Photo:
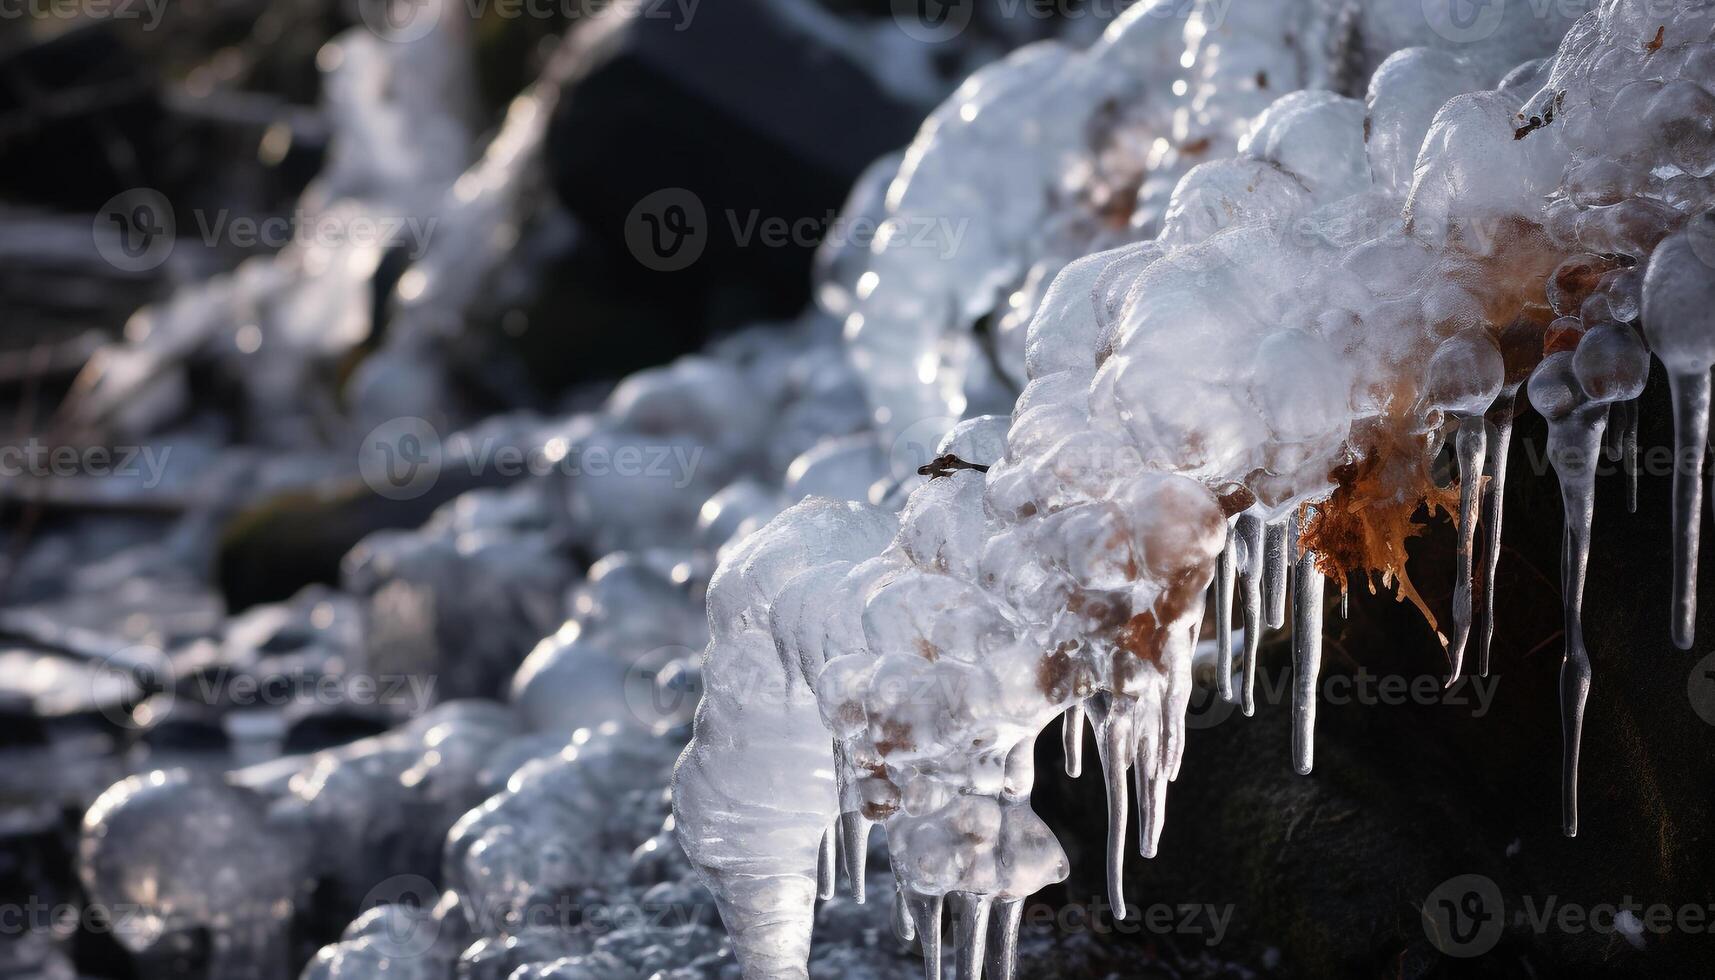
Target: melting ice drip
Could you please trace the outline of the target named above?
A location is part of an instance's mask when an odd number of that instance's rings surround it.
[[[902,934],[919,936],[931,979],[940,975],[942,905],[954,907],[959,976],[1010,976],[1021,900],[1067,873],[1064,852],[1028,806],[1034,738],[1061,714],[1073,773],[1085,717],[1094,725],[1109,797],[1109,883],[1120,915],[1128,768],[1137,778],[1139,850],[1153,855],[1183,748],[1193,654],[1209,588],[1214,585],[1220,692],[1250,708],[1258,638],[1293,606],[1294,764],[1310,772],[1325,576],[1374,575],[1429,612],[1405,577],[1403,542],[1422,503],[1457,511],[1459,556],[1448,656],[1456,679],[1475,638],[1479,670],[1488,670],[1500,534],[1506,458],[1518,388],[1545,419],[1565,506],[1564,831],[1577,833],[1577,757],[1591,668],[1578,620],[1593,510],[1593,463],[1613,414],[1621,453],[1635,453],[1636,406],[1653,349],[1671,375],[1678,443],[1700,462],[1708,427],[1715,186],[1715,4],[1685,1],[1672,8],[1611,0],[1569,26],[1554,55],[1506,68],[1535,50],[1402,48],[1378,65],[1363,101],[1314,90],[1278,99],[1246,127],[1235,156],[1186,170],[1166,203],[1159,236],[1065,263],[1034,307],[1023,357],[1028,380],[1009,419],[982,417],[955,426],[940,448],[969,463],[917,488],[901,514],[813,499],[789,510],[725,555],[710,587],[706,693],[673,786],[680,840],[716,896],[747,978],[805,977],[814,897],[831,894],[841,856],[857,888],[870,826],[886,825]],[[935,154],[936,128],[996,118],[995,132],[1062,132],[1020,92],[1078,77],[1150,24],[1145,13],[1129,17],[1083,58],[1029,52],[975,78],[927,127],[890,192],[895,215]],[[857,282],[855,352],[882,410],[925,397],[894,378],[945,337],[881,343],[876,296],[931,312],[952,292],[942,280],[891,284],[878,248],[874,280]],[[1698,464],[1675,476],[1674,641],[1690,646],[1701,499]],[[1017,256],[1054,248],[1029,242],[963,268],[960,289],[1018,274]],[[1458,492],[1435,486],[1429,465],[1451,439]],[[1241,665],[1231,669],[1233,599],[1246,626]],[[985,140],[956,151],[970,170],[984,170]]]

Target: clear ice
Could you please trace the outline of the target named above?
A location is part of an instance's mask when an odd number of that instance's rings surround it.
[[[1551,458],[1565,500],[1564,830],[1575,834],[1578,753],[1592,669],[1579,624],[1597,455],[1612,411],[1620,457],[1635,459],[1635,407],[1653,350],[1671,375],[1681,463],[1675,478],[1675,642],[1689,648],[1711,371],[1709,258],[1715,255],[1715,136],[1709,131],[1715,10],[1690,1],[1663,8],[1610,0],[1582,16],[1510,9],[1489,41],[1465,46],[1383,3],[1353,5],[1360,29],[1340,38],[1323,4],[1235,4],[1222,25],[1160,16],[1168,3],[1135,6],[1086,52],[1039,44],[977,73],[928,120],[886,189],[872,173],[863,206],[902,227],[933,213],[968,217],[966,248],[938,261],[888,248],[830,259],[847,340],[883,437],[932,442],[981,469],[941,469],[908,491],[895,527],[888,516],[800,503],[724,554],[709,593],[708,697],[674,779],[680,839],[718,900],[746,978],[805,977],[813,903],[836,826],[885,826],[904,935],[918,935],[930,977],[940,976],[943,909],[952,909],[959,976],[1006,972],[1018,901],[1066,874],[1064,854],[1030,809],[1031,751],[1041,728],[1058,718],[1068,774],[1080,772],[1083,722],[1093,727],[1108,803],[1108,884],[1122,915],[1128,770],[1135,781],[1139,851],[1154,854],[1184,747],[1192,656],[1212,586],[1218,693],[1253,711],[1256,655],[1263,631],[1292,622],[1294,767],[1311,772],[1326,578],[1373,574],[1430,613],[1404,575],[1403,528],[1418,501],[1457,497],[1449,679],[1490,670],[1507,461],[1519,388],[1550,424]],[[960,416],[1012,407],[1002,446],[965,457],[957,447]],[[1430,464],[1448,445],[1457,492],[1434,486]],[[1332,62],[1280,44],[1282,21],[1305,51],[1348,44]],[[1245,628],[1237,671],[1232,664],[1233,603]],[[1002,155],[1017,165],[985,169],[969,162]]]
[[[908,148],[869,167],[846,207],[883,225],[872,249],[831,242],[817,258],[816,310],[788,328],[746,330],[621,382],[601,405],[557,420],[510,414],[449,435],[448,453],[493,437],[562,457],[651,441],[689,463],[677,485],[610,472],[465,494],[416,530],[372,534],[346,557],[336,623],[292,651],[328,663],[442,677],[442,704],[371,739],[214,778],[167,770],[119,782],[89,810],[79,852],[91,898],[144,909],[120,942],[143,953],[177,931],[209,929],[219,976],[275,978],[291,917],[317,886],[353,905],[399,865],[440,860],[446,892],[368,909],[303,975],[539,979],[652,976],[656,949],[717,971],[724,955],[708,922],[591,936],[529,921],[529,911],[623,878],[634,895],[695,908],[708,887],[747,980],[839,974],[816,960],[817,904],[845,885],[921,946],[928,978],[1013,975],[1024,901],[1069,873],[1067,853],[1031,807],[1036,745],[1057,720],[1067,774],[1080,775],[1087,726],[1107,797],[1107,888],[1123,916],[1126,850],[1155,855],[1186,744],[1194,655],[1211,598],[1216,692],[1252,716],[1264,634],[1290,624],[1292,765],[1311,773],[1327,582],[1377,578],[1430,612],[1405,577],[1402,531],[1419,502],[1453,500],[1456,563],[1447,649],[1451,679],[1491,669],[1507,468],[1516,410],[1542,414],[1564,506],[1563,829],[1576,833],[1579,747],[1594,674],[1580,616],[1605,430],[1636,502],[1638,401],[1653,352],[1668,370],[1675,440],[1672,642],[1691,648],[1714,339],[1715,8],[1612,0],[1577,18],[1558,5],[1506,4],[1487,39],[1454,45],[1438,4],[1145,0],[1087,45],[1039,41],[977,71],[934,112]],[[349,443],[381,419],[429,413],[448,402],[436,352],[460,317],[523,252],[540,149],[557,86],[544,78],[479,146],[466,113],[472,84],[456,16],[410,44],[348,33],[326,52],[325,104],[335,134],[327,168],[300,203],[313,214],[433,214],[443,229],[401,282],[387,338],[353,377]],[[296,246],[174,293],[97,358],[74,414],[146,431],[182,397],[186,352],[214,347],[286,451],[318,441],[299,387],[365,336],[376,246]],[[234,619],[218,643],[233,661],[256,667],[300,614],[294,602]],[[227,334],[254,310],[269,357],[246,356]],[[870,838],[879,825],[890,869],[869,877]],[[1456,473],[1446,489],[1429,476],[1444,448]],[[603,556],[580,575],[567,552]]]

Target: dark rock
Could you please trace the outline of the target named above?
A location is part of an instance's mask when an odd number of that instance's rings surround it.
[[[153,752],[173,752],[217,754],[227,752],[231,741],[222,724],[221,713],[214,707],[181,697],[157,696],[144,702],[132,716],[143,724],[138,735],[139,741]]]
[[[26,43],[29,31],[8,32],[10,44],[0,41],[0,198],[38,206],[56,206],[92,213],[110,197],[137,186],[159,186],[162,175],[153,171],[164,112],[154,81],[122,40],[120,21],[91,21],[34,43]]]
[[[284,755],[306,754],[331,748],[381,733],[389,727],[388,719],[375,712],[365,712],[351,707],[324,708],[318,707],[295,716],[288,726],[281,750]]]
[[[0,751],[36,748],[47,745],[48,737],[44,722],[37,714],[31,701],[27,698],[10,692],[0,694]]]
[[[577,27],[571,42],[581,49],[550,126],[548,162],[556,193],[612,260],[608,285],[616,294],[647,298],[688,346],[705,331],[794,315],[808,303],[812,249],[862,168],[872,159],[909,141],[922,112],[891,97],[844,55],[796,29],[757,0],[697,4],[692,17],[664,16],[651,5],[618,5]],[[773,245],[761,238],[770,221],[804,229]]]

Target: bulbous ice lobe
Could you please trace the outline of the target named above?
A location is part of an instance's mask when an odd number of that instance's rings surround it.
[[[265,801],[253,791],[225,783],[217,777],[174,769],[130,777],[113,785],[97,799],[85,816],[79,848],[79,873],[93,903],[111,911],[118,940],[133,951],[145,951],[167,933],[206,928],[213,940],[211,969],[223,976],[259,979],[281,977],[289,955],[287,933],[295,903],[308,893],[309,877],[299,839],[269,824]]]
[[[581,732],[558,754],[530,761],[511,774],[503,790],[467,813],[448,831],[442,863],[448,886],[460,894],[476,934],[512,932],[531,924],[525,917],[533,909],[552,909],[557,896],[575,896],[624,876],[629,854],[649,833],[635,817],[645,796],[658,798],[661,778],[672,756],[662,743],[613,724]]]
[[[943,428],[967,411],[1008,400],[1024,379],[1020,339],[1042,285],[1076,256],[1156,231],[1174,183],[1187,168],[1230,149],[1243,122],[1275,97],[1310,82],[1302,52],[1320,49],[1329,21],[1310,1],[1232,4],[1212,19],[1207,5],[1155,0],[1129,8],[1087,52],[1070,52],[1050,42],[1029,46],[973,75],[923,126],[886,194],[884,227],[856,284],[846,329],[881,429],[890,435],[941,418]],[[1000,327],[1000,376],[993,375],[971,326],[991,312]],[[974,174],[971,160],[1007,160]]]
[[[1436,114],[1451,97],[1481,88],[1481,76],[1476,64],[1458,54],[1429,48],[1416,47],[1399,50],[1386,58],[1371,78],[1366,98],[1366,150],[1372,174],[1379,188],[1392,196],[1402,197],[1410,190],[1419,150]]]
[[[789,509],[725,556],[708,589],[711,639],[704,661],[705,691],[696,715],[695,733],[673,773],[673,798],[679,840],[715,897],[748,977],[805,977],[821,840],[838,815],[830,742],[813,691],[799,664],[781,664],[769,631],[771,600],[794,576],[830,562],[859,561],[878,552],[896,527],[893,516],[871,507],[812,499]]]

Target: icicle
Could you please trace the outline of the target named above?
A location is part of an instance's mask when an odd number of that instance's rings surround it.
[[[957,947],[956,958],[956,975],[959,980],[981,980],[985,961],[985,950],[989,934],[988,925],[992,896],[969,892],[955,892],[950,895]]]
[[[1693,644],[1696,609],[1696,590],[1703,488],[1702,473],[1705,449],[1708,437],[1711,394],[1710,378],[1707,371],[1684,374],[1672,374],[1669,379],[1675,430],[1675,462],[1672,482],[1673,516],[1674,603],[1671,623],[1673,642],[1681,649],[1690,650]]]
[[[1564,513],[1562,580],[1565,644],[1560,679],[1563,738],[1563,831],[1569,837],[1577,834],[1577,786],[1583,717],[1591,680],[1591,665],[1582,632],[1581,611],[1594,506],[1594,475],[1607,418],[1606,403],[1637,396],[1647,379],[1648,359],[1642,345],[1628,327],[1597,327],[1584,334],[1575,353],[1563,352],[1550,355],[1538,367],[1529,381],[1529,399],[1548,423],[1548,454],[1560,484]],[[1707,381],[1705,377],[1705,418],[1707,410]]]
[[[1123,886],[1124,848],[1127,819],[1127,804],[1126,776],[1131,748],[1128,740],[1110,737],[1107,752],[1103,754],[1102,765],[1106,788],[1108,808],[1108,881],[1110,897],[1117,918],[1124,918],[1124,890]],[[1114,726],[1108,730],[1116,734],[1120,726]]]
[[[1506,391],[1506,361],[1488,328],[1465,329],[1442,340],[1431,357],[1424,371],[1423,406],[1457,423],[1456,450],[1460,502],[1456,578],[1453,600],[1453,638],[1447,648],[1450,664],[1449,686],[1460,678],[1470,637],[1473,602],[1473,557],[1479,513],[1479,489],[1486,459],[1486,415]]]
[[[926,895],[919,893],[909,893],[906,898],[905,903],[915,927],[916,934],[920,940],[924,964],[924,973],[926,980],[941,980],[941,926],[943,899],[941,895]]]
[[[916,938],[916,929],[906,899],[903,884],[896,868],[893,873],[894,879],[893,924],[895,933],[902,943],[911,944]]]
[[[1171,635],[1167,641],[1167,685],[1164,702],[1154,707],[1162,732],[1162,755],[1160,770],[1168,781],[1176,780],[1180,771],[1186,738],[1185,720],[1194,686],[1192,668],[1203,609],[1199,605],[1191,616],[1191,625],[1183,635]]]
[[[1627,499],[1628,513],[1635,514],[1638,510],[1638,441],[1641,410],[1638,400],[1634,399],[1623,403],[1626,408],[1624,415],[1625,431],[1622,448],[1622,466],[1627,478]]]
[[[1650,257],[1642,289],[1642,323],[1650,348],[1667,370],[1673,407],[1675,446],[1673,485],[1673,554],[1674,590],[1671,623],[1673,642],[1681,649],[1691,649],[1694,638],[1697,569],[1702,505],[1702,470],[1708,439],[1710,404],[1710,366],[1715,363],[1715,333],[1709,329],[1711,279],[1705,258],[1712,220],[1708,212],[1691,219],[1684,228],[1662,240]]]
[[[1154,706],[1152,710],[1140,710],[1135,729],[1141,734],[1138,742],[1134,783],[1139,807],[1138,828],[1140,856],[1152,859],[1158,853],[1160,837],[1165,824],[1167,791],[1169,783],[1177,776],[1177,759],[1168,757],[1167,731],[1175,724],[1173,701],[1169,698],[1167,704]],[[1177,723],[1183,725],[1184,712],[1180,709]],[[1140,709],[1148,708],[1147,701]]]
[[[1459,470],[1460,494],[1460,519],[1455,590],[1453,598],[1454,637],[1449,652],[1452,673],[1447,682],[1449,686],[1459,679],[1470,634],[1473,602],[1473,557],[1479,505],[1478,489],[1484,467],[1486,450],[1486,422],[1482,416],[1467,416],[1460,420],[1456,438],[1456,452]]]
[[[1019,928],[1025,899],[1019,898],[1000,897],[995,902],[994,914],[990,917],[990,935],[987,948],[987,974],[991,980],[1014,980]]]
[[[1265,530],[1261,518],[1251,511],[1238,516],[1234,532],[1244,551],[1242,570],[1243,610],[1245,635],[1241,663],[1243,677],[1241,700],[1243,714],[1248,717],[1254,714],[1254,695],[1257,658],[1263,626],[1263,579]]]
[[[833,898],[836,892],[837,876],[836,843],[836,832],[833,826],[823,833],[819,848],[817,872],[817,896],[821,901]]]
[[[1296,769],[1301,774],[1310,774],[1313,764],[1313,744],[1318,681],[1321,659],[1321,653],[1325,578],[1315,565],[1315,553],[1307,551],[1299,557],[1295,586],[1293,649],[1295,680],[1293,710],[1293,752]]]
[[[1288,535],[1289,523],[1286,519],[1267,525],[1263,577],[1263,585],[1267,610],[1266,625],[1273,630],[1285,624],[1288,586],[1287,582],[1290,566]]]
[[[1487,483],[1484,489],[1482,522],[1485,538],[1485,573],[1483,579],[1483,610],[1479,640],[1479,676],[1487,677],[1490,670],[1496,590],[1496,578],[1501,551],[1507,462],[1516,408],[1517,384],[1503,392],[1486,416],[1494,431],[1491,449],[1485,456],[1484,467]]]
[[[1340,609],[1342,620],[1349,620],[1349,599],[1350,593],[1348,588],[1342,588],[1340,596]]]
[[[1152,816],[1151,807],[1154,798],[1153,787],[1155,783],[1166,781],[1154,778],[1160,748],[1158,727],[1146,723],[1136,726],[1140,732],[1140,740],[1136,749],[1132,772],[1133,788],[1138,804],[1138,821],[1137,825],[1138,849],[1140,856],[1147,858],[1154,856],[1150,844]]]
[[[841,815],[838,826],[840,835],[842,857],[853,899],[858,904],[864,904],[866,899],[866,879],[868,842],[873,823],[859,813],[849,812]]]
[[[1128,809],[1126,779],[1135,743],[1132,733],[1135,701],[1128,697],[1113,695],[1098,695],[1091,703],[1094,708],[1100,762],[1104,778],[1108,811],[1107,870],[1109,897],[1117,918],[1124,918],[1124,899],[1123,876]]]
[[[1141,856],[1151,859],[1155,854],[1156,829],[1164,818],[1165,789],[1168,781],[1164,774],[1165,737],[1163,713],[1161,703],[1146,699],[1136,705],[1133,727],[1138,736],[1134,756],[1133,784],[1138,802],[1138,849]]]
[[[1562,577],[1565,647],[1560,677],[1560,692],[1563,733],[1563,831],[1568,837],[1577,835],[1577,782],[1583,716],[1591,679],[1591,666],[1582,635],[1581,608],[1594,504],[1594,461],[1606,422],[1599,405],[1574,411],[1550,422],[1550,458],[1560,483],[1564,512]]]
[[[1623,402],[1616,402],[1607,406],[1607,416],[1602,441],[1602,455],[1608,462],[1618,462],[1622,460],[1623,451],[1624,415],[1627,403]]]
[[[1081,774],[1081,766],[1085,712],[1085,707],[1081,701],[1066,709],[1062,716],[1062,735],[1065,772],[1069,778],[1078,778]]]
[[[1565,520],[1562,565],[1564,620],[1566,647],[1560,677],[1560,692],[1563,730],[1563,831],[1569,837],[1577,835],[1577,787],[1583,716],[1590,686],[1591,668],[1581,629],[1581,608],[1594,503],[1593,469],[1583,470],[1581,464],[1564,464],[1557,459],[1555,468],[1561,483]],[[1603,423],[1598,421],[1596,427],[1598,436]]]
[[[1229,523],[1226,544],[1218,560],[1215,582],[1215,639],[1217,647],[1217,687],[1220,698],[1230,703],[1234,700],[1232,640],[1232,606],[1235,581],[1237,543],[1233,528]]]

